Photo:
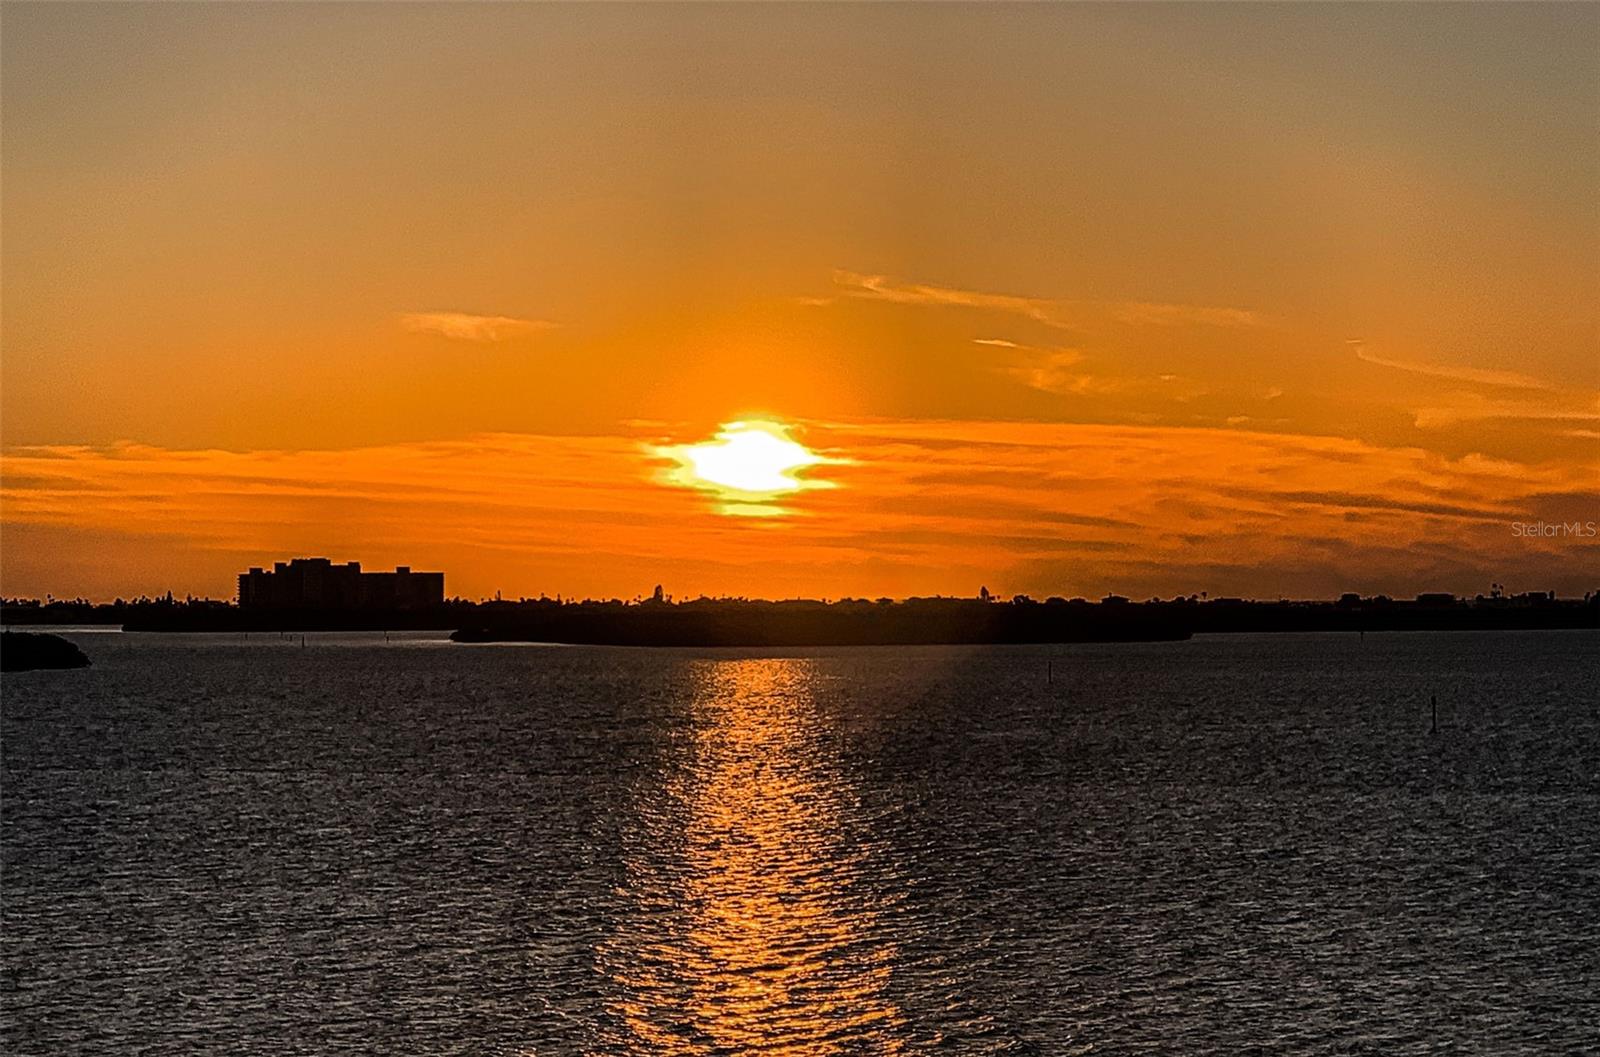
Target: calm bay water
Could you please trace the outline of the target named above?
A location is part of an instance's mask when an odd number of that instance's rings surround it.
[[[1178,644],[735,652],[455,646],[424,637],[309,635],[306,648],[271,637],[76,634],[94,668],[5,676],[1,706],[0,1049],[9,1054],[842,1054],[1403,1053],[1560,1054],[1600,1051],[1600,634],[1572,632],[1208,637]]]

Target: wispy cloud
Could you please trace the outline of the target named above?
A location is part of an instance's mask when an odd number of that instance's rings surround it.
[[[1156,422],[1180,414],[1185,420],[1193,420],[1193,411],[1178,408],[1210,392],[1207,387],[1173,374],[1152,376],[1119,370],[1103,356],[1091,355],[1080,349],[1065,347],[1041,348],[1012,344],[1016,351],[1009,362],[998,366],[996,371],[1034,390],[1069,397],[1120,397],[1114,404],[1099,404],[1102,414],[1125,416],[1127,420]],[[1156,408],[1165,408],[1168,415],[1152,414]]]
[[[543,320],[533,320],[502,316],[490,316],[453,312],[424,312],[403,314],[400,318],[401,325],[411,332],[436,334],[450,339],[483,343],[492,343],[530,335],[555,328],[558,324]]]
[[[1265,322],[1257,312],[1237,308],[1138,302],[1122,302],[1105,306],[1118,321],[1132,325],[1161,326],[1201,325],[1230,328],[1242,328],[1262,326]]]
[[[1383,357],[1368,351],[1362,342],[1352,340],[1348,343],[1353,346],[1357,357],[1364,362],[1388,368],[1425,376],[1485,386],[1522,389],[1551,390],[1555,387],[1546,382],[1528,375],[1515,372],[1474,368],[1462,366],[1425,363]]]
[[[1600,412],[1584,407],[1518,399],[1487,399],[1475,394],[1462,394],[1461,398],[1451,402],[1416,408],[1413,412],[1414,422],[1419,429],[1438,429],[1487,420],[1580,425],[1600,422]]]
[[[1102,301],[1042,298],[898,281],[882,275],[871,275],[841,269],[834,272],[834,283],[848,296],[912,305],[959,307],[1015,315],[1053,328],[1068,329],[1104,319],[1129,326],[1174,326],[1197,325],[1231,328],[1263,326],[1266,321],[1256,312],[1240,308],[1137,301]],[[979,343],[997,343],[994,338]]]
[[[1005,373],[1033,389],[1061,394],[1105,393],[1114,391],[1120,387],[1118,380],[1073,370],[1084,358],[1081,351],[1074,349],[1050,349],[1028,357],[1023,361],[1004,368]]]
[[[1023,296],[982,292],[924,284],[898,282],[881,275],[871,275],[837,269],[834,273],[834,283],[850,296],[874,299],[900,304],[961,307],[1002,312],[1021,316],[1050,326],[1063,327],[1069,324],[1058,315],[1062,302]]]
[[[1018,343],[1005,339],[979,338],[972,340],[974,344],[1001,348],[1016,349],[1024,347]]]

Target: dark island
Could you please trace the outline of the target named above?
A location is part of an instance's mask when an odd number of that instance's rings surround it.
[[[0,672],[14,672],[47,669],[69,669],[87,667],[91,663],[80,648],[68,640],[53,634],[6,631],[0,635]]]
[[[1101,600],[1015,597],[1010,600],[934,597],[903,600],[778,601],[705,599],[674,603],[658,597],[640,602],[564,602],[546,600],[480,604],[451,637],[456,642],[530,642],[654,646],[784,646],[899,645],[1173,641],[1218,632],[1470,630],[1550,630],[1600,627],[1600,593],[1578,599],[1557,599],[1551,592],[1507,597],[1496,595],[1469,600],[1439,593],[1404,601],[1348,595],[1337,601],[1262,601],[1192,597],[1136,602],[1114,595]]]
[[[1193,628],[1179,614],[1146,608],[1003,603],[972,599],[920,598],[897,602],[889,600],[794,601],[696,600],[677,604],[656,600],[636,604],[536,602],[482,613],[480,620],[453,633],[456,642],[526,641],[639,646],[805,646],[1167,641],[1189,639]]]

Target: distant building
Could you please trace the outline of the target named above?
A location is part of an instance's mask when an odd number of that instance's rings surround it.
[[[445,575],[441,572],[414,572],[407,566],[399,566],[392,572],[363,573],[358,562],[336,564],[325,558],[297,558],[287,562],[276,562],[271,572],[255,566],[239,576],[238,603],[243,608],[284,608],[414,610],[443,603]]]

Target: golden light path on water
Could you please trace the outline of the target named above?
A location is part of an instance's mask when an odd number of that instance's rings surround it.
[[[856,799],[827,747],[826,726],[811,694],[816,662],[799,659],[763,659],[699,663],[689,732],[660,778],[637,803],[638,829],[624,850],[629,911],[597,953],[600,971],[615,983],[614,1033],[596,1052],[670,1055],[900,1053],[903,1015],[885,991],[896,951],[884,938],[874,910],[855,883],[876,852],[858,831]]]
[[[713,438],[697,443],[652,447],[652,454],[676,464],[666,475],[667,482],[708,492],[720,498],[719,512],[737,516],[780,516],[790,512],[773,501],[803,490],[835,487],[834,482],[801,476],[808,468],[845,461],[814,452],[794,439],[792,426],[769,420],[745,420],[723,424]]]

